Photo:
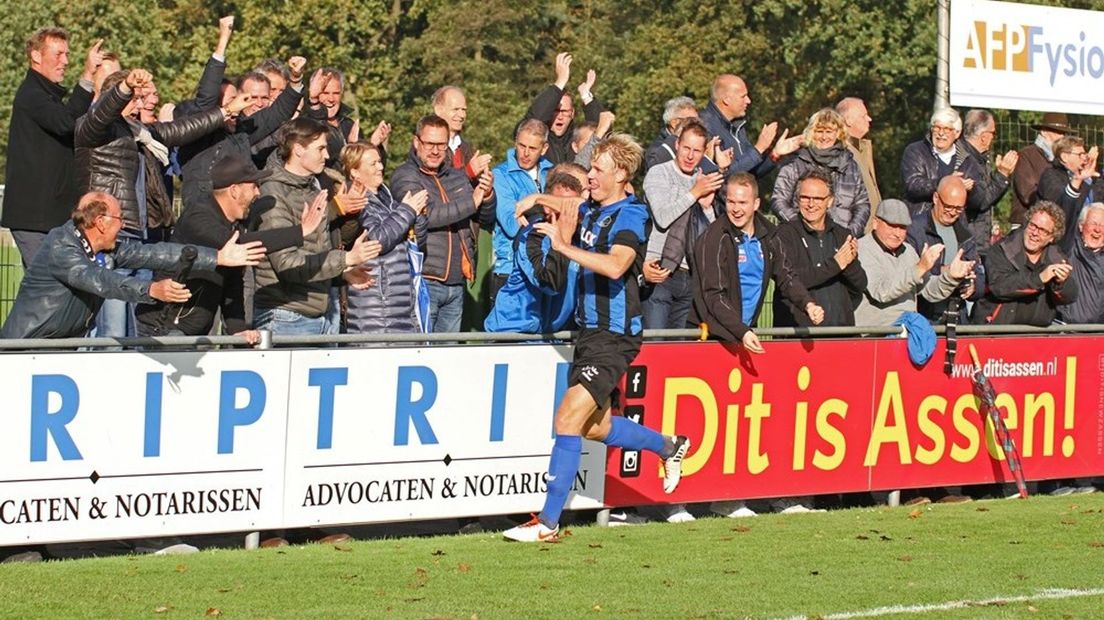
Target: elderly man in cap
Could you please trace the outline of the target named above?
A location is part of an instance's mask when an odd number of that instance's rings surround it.
[[[258,182],[272,174],[270,170],[257,170],[250,159],[235,152],[215,162],[210,174],[213,191],[184,212],[175,229],[172,239],[175,243],[220,247],[236,235],[241,242],[258,242],[269,252],[302,245],[304,236],[314,231],[325,218],[325,193],[318,194],[313,205],[305,205],[300,225],[270,230],[246,232],[245,223],[252,209],[262,211],[273,206],[275,199],[268,197],[259,199]],[[252,343],[257,343],[258,335],[246,321],[243,286],[244,269],[240,267],[220,267],[213,272],[193,272],[185,284],[192,294],[189,300],[176,304],[159,304],[141,308],[138,314],[139,331],[141,335],[203,335],[211,333],[217,313],[220,309],[225,332],[243,336]]]
[[[1065,113],[1045,113],[1040,124],[1032,126],[1038,132],[1035,142],[1020,150],[1018,162],[1014,170],[1012,179],[1014,188],[1010,218],[1011,223],[1015,228],[1024,224],[1026,212],[1037,200],[1036,194],[1040,178],[1049,167],[1054,158],[1053,148],[1056,141],[1064,136],[1074,133]]]
[[[858,258],[868,276],[868,286],[855,312],[855,324],[861,326],[890,326],[905,312],[915,312],[917,308],[917,294],[932,303],[943,301],[952,295],[959,285],[973,270],[975,261],[963,260],[961,247],[949,266],[936,275],[931,273],[945,249],[943,244],[927,245],[920,254],[910,245],[905,243],[908,229],[912,222],[907,204],[897,199],[887,199],[882,203],[874,219],[872,234],[862,237],[858,242]]]
[[[114,268],[169,271],[177,266],[184,246],[168,243],[116,245],[123,220],[121,207],[117,198],[102,192],[89,192],[82,196],[69,221],[51,230],[23,278],[17,298],[0,333],[0,338],[68,338],[86,335],[97,312],[106,298],[146,304],[156,300],[173,303],[187,302],[191,294],[184,285],[167,278],[151,281],[125,276],[115,272]],[[257,264],[265,252],[258,242],[240,244],[236,234],[214,246],[222,249],[198,248],[194,269],[198,271]]]

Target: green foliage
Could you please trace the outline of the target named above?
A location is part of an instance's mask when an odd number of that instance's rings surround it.
[[[922,133],[933,102],[936,46],[935,3],[928,0],[769,0],[730,2],[711,0],[547,0],[533,5],[507,0],[149,0],[141,6],[104,0],[65,4],[28,0],[14,10],[15,0],[0,0],[12,5],[0,43],[0,101],[10,101],[27,67],[21,50],[26,36],[39,26],[55,23],[72,31],[70,84],[80,72],[84,53],[97,36],[122,55],[125,66],[143,66],[154,72],[165,102],[189,97],[217,38],[216,21],[220,15],[234,13],[238,19],[228,55],[229,73],[241,73],[265,57],[306,56],[310,69],[324,64],[342,69],[347,77],[346,99],[367,130],[385,118],[394,124],[392,165],[403,159],[415,119],[430,111],[429,98],[439,85],[456,84],[467,90],[469,105],[468,140],[500,161],[512,142],[512,131],[534,95],[553,79],[553,59],[558,51],[574,52],[571,93],[590,67],[599,73],[594,93],[618,115],[616,127],[648,142],[658,132],[663,102],[676,95],[690,95],[704,107],[713,77],[725,71],[746,76],[753,102],[750,111],[752,133],[774,119],[792,132],[801,130],[809,114],[850,94],[866,100],[874,121],[871,134],[883,193],[891,197],[899,192],[898,160],[903,147]],[[1045,0],[1045,4],[1100,9],[1100,0]],[[11,107],[0,108],[0,134],[5,134]],[[1011,113],[1032,121],[1037,115]],[[0,143],[0,164],[7,147]]]

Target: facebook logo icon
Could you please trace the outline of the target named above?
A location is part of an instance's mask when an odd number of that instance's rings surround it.
[[[626,398],[643,398],[646,390],[647,376],[647,366],[630,366],[626,374]]]

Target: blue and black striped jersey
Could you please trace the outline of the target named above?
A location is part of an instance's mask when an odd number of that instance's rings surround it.
[[[587,251],[608,254],[614,244],[630,247],[637,255],[632,265],[619,280],[612,280],[583,267],[578,274],[578,302],[576,308],[576,320],[580,327],[606,330],[616,334],[636,335],[642,332],[642,314],[639,290],[646,244],[648,215],[647,207],[631,195],[618,202],[604,207],[594,203],[586,203],[581,207],[578,246]]]

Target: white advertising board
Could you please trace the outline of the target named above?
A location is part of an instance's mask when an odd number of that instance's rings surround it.
[[[539,511],[544,498],[546,469],[553,441],[553,419],[558,396],[565,388],[571,348],[541,345],[423,348],[419,349],[344,349],[297,351],[291,360],[285,520],[288,526],[375,522]],[[600,508],[604,496],[605,446],[585,441],[581,466],[569,504],[570,508]]]
[[[284,453],[289,352],[225,352],[205,353],[59,353],[0,355],[4,429],[0,436],[0,545],[158,536],[281,527]]]
[[[6,424],[0,436],[0,545],[151,537],[515,513],[539,510],[544,500],[546,470],[553,441],[554,411],[566,387],[570,346],[520,345],[423,348],[351,348],[284,351],[29,353],[0,355],[0,411]],[[602,444],[585,442],[581,466],[568,506],[577,509],[603,506],[606,450]]]
[[[1104,12],[1061,8],[986,0],[953,0],[951,5],[950,46],[950,96],[954,106],[1050,111],[1099,115],[1104,114],[1104,20]]]

